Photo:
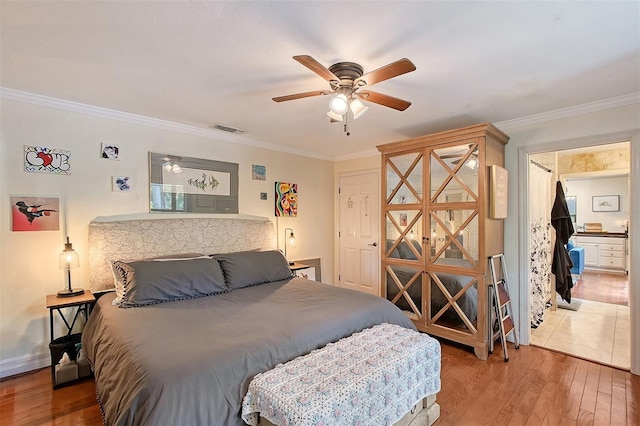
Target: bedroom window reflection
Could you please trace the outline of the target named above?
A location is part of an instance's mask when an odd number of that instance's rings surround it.
[[[166,185],[154,183],[151,183],[151,188],[150,207],[152,211],[157,210],[178,211],[183,212],[185,211],[184,204],[184,192],[176,188],[165,188]]]

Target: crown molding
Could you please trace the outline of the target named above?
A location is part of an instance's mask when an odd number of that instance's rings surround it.
[[[336,156],[332,159],[335,161],[342,161],[362,158],[374,156],[379,156],[380,152],[375,148],[372,148],[367,150],[361,151],[354,153]]]
[[[640,103],[640,92],[636,92],[629,94],[620,96],[592,102],[570,107],[549,111],[544,113],[536,114],[515,119],[493,123],[502,130],[505,130],[519,127],[544,123],[549,121],[581,115],[594,112]]]
[[[492,123],[501,130],[507,130],[523,126],[540,124],[559,119],[571,117],[634,104],[640,104],[640,92],[637,92],[620,96],[560,109],[510,120]],[[379,154],[376,148],[356,153],[334,157],[334,161],[343,161],[367,157]]]
[[[0,87],[0,99],[9,100],[27,103],[95,116],[148,126],[164,130],[169,130],[243,145],[329,161],[333,161],[333,157],[262,141],[246,137],[226,133],[221,131],[206,129],[184,124],[149,117],[66,100]]]
[[[313,158],[329,161],[344,161],[378,155],[376,148],[340,156],[328,156],[245,137],[154,118],[80,103],[16,90],[0,87],[0,98],[90,115],[98,117],[118,120],[168,130],[249,146]],[[502,130],[506,130],[519,127],[540,124],[550,121],[640,103],[640,91],[629,94],[528,116],[494,123],[494,125]]]

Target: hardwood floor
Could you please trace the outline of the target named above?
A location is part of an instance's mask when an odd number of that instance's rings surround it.
[[[624,274],[584,270],[581,279],[577,281],[571,291],[572,297],[574,298],[621,305],[628,306],[628,275]]]
[[[499,344],[487,361],[478,360],[469,348],[442,342],[442,389],[437,398],[441,408],[441,416],[435,425],[578,425],[640,425],[640,377],[624,371],[534,347],[522,346],[516,351],[510,343],[508,364],[503,361]],[[50,369],[44,369],[0,382],[0,425],[101,425],[100,409],[96,402],[94,381],[90,379],[56,390],[52,390]]]

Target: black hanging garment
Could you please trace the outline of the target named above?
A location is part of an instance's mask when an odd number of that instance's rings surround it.
[[[572,278],[570,270],[573,266],[566,245],[574,232],[574,229],[569,212],[561,182],[559,180],[556,185],[556,195],[551,214],[551,223],[556,232],[556,240],[554,250],[552,266],[552,272],[556,277],[556,291],[567,303],[571,303],[571,289],[573,286]]]

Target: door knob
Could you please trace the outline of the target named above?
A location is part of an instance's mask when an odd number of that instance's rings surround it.
[[[368,244],[368,246],[370,246],[377,247],[377,243],[376,242]]]

